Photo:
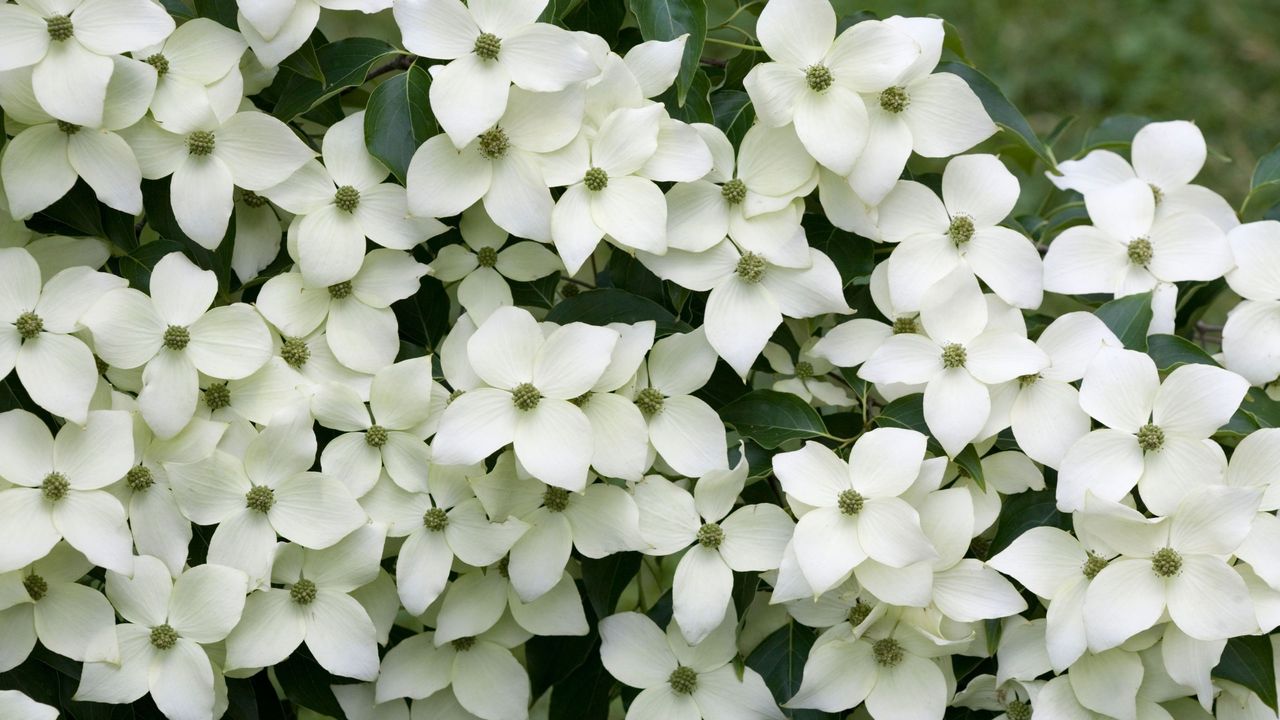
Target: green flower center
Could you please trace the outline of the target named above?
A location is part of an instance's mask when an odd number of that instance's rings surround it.
[[[353,289],[351,281],[344,281],[328,286],[327,290],[332,299],[344,299],[351,295]]]
[[[944,368],[959,368],[964,367],[967,361],[967,351],[963,345],[956,343],[951,343],[944,346],[942,354],[942,363]]]
[[[724,541],[725,536],[721,527],[716,523],[705,523],[697,530],[696,539],[700,545],[709,549],[718,549]]]
[[[48,584],[40,575],[32,574],[23,578],[23,585],[28,595],[33,602],[39,602],[46,594],[48,590]]]
[[[73,25],[71,19],[66,15],[56,14],[49,17],[45,18],[48,33],[51,39],[58,42],[64,41],[72,37],[73,33]]]
[[[880,95],[879,100],[881,109],[890,113],[901,113],[910,105],[910,98],[904,87],[894,87],[886,88]]]
[[[480,267],[491,268],[496,265],[498,255],[497,250],[491,247],[484,247],[476,252],[477,262]]]
[[[1140,237],[1131,241],[1127,248],[1128,258],[1133,265],[1144,267],[1148,265],[1153,258],[1153,247],[1149,239],[1145,237]]]
[[[754,284],[760,282],[765,273],[766,267],[766,262],[763,257],[752,252],[747,252],[742,255],[735,268],[735,272],[743,281]]]
[[[542,397],[539,391],[530,383],[522,383],[512,390],[513,403],[520,411],[531,411],[537,407]]]
[[[1030,704],[1019,700],[1014,700],[1006,705],[1006,714],[1009,720],[1031,720],[1033,714]]]
[[[1108,561],[1102,557],[1090,551],[1089,551],[1085,562],[1082,567],[1082,573],[1088,579],[1092,580],[1100,572],[1108,566]]]
[[[255,485],[246,494],[246,507],[261,513],[267,513],[275,503],[274,492],[270,487]]]
[[[203,399],[206,405],[212,412],[230,406],[231,402],[231,396],[227,382],[212,383],[203,391]]]
[[[388,439],[388,431],[382,426],[375,424],[368,428],[365,434],[365,442],[371,447],[376,448],[380,448],[384,446]]]
[[[241,201],[247,206],[251,208],[258,208],[268,204],[268,199],[254,192],[246,190],[242,190],[241,195]]]
[[[877,641],[873,646],[873,655],[876,662],[883,667],[891,668],[900,664],[904,657],[904,652],[900,643],[895,638],[885,638]]]
[[[434,532],[441,532],[447,527],[449,520],[447,513],[442,509],[437,507],[433,507],[424,512],[423,518],[423,523],[427,530]]]
[[[858,598],[848,612],[847,619],[851,626],[856,627],[866,620],[873,608],[871,604],[865,602]]]
[[[1182,558],[1176,551],[1169,547],[1165,547],[1157,551],[1152,558],[1152,567],[1155,574],[1160,577],[1165,578],[1173,577],[1180,572],[1182,565]]]
[[[585,172],[583,183],[590,192],[600,192],[608,186],[608,175],[603,169],[596,167],[592,167]]]
[[[482,157],[492,161],[503,158],[507,153],[510,147],[509,137],[502,128],[496,126],[484,132],[478,137],[479,151]]]
[[[570,499],[569,491],[562,488],[549,486],[544,492],[543,497],[543,504],[550,512],[563,512],[568,506]]]
[[[919,332],[917,316],[899,316],[894,319],[892,325],[892,330],[893,334],[913,334]]]
[[[317,588],[314,582],[305,578],[301,578],[290,587],[290,597],[293,602],[300,605],[307,605],[311,603],[316,599],[317,593]]]
[[[1153,194],[1153,200],[1155,205],[1160,205],[1164,198],[1164,192],[1157,186],[1153,184],[1148,184]]]
[[[501,39],[495,35],[490,33],[483,33],[476,38],[473,50],[476,55],[485,60],[494,60],[498,57],[501,47]]]
[[[81,130],[81,126],[63,121],[59,120],[56,123],[58,129],[65,134],[69,136],[74,135]]]
[[[309,360],[310,354],[310,348],[302,338],[286,338],[282,344],[281,351],[281,357],[287,364],[296,369],[301,368]]]
[[[155,53],[145,58],[144,61],[152,66],[156,71],[158,76],[162,77],[169,71],[170,67],[169,60],[161,53]]]
[[[806,379],[813,377],[815,373],[813,366],[810,362],[805,361],[801,361],[795,364],[795,374],[797,378]]]
[[[334,200],[334,204],[341,210],[348,213],[353,213],[359,205],[360,201],[360,191],[349,185],[345,185],[338,188],[335,193]]]
[[[15,319],[14,324],[20,336],[25,340],[30,340],[36,338],[44,328],[43,321],[40,317],[32,312],[24,312]]]
[[[1035,374],[1022,375],[1017,378],[1020,387],[1026,387],[1035,383],[1040,379],[1040,373],[1033,373]]]
[[[185,326],[169,325],[163,333],[163,346],[171,350],[178,351],[184,350],[190,342],[190,332]]]
[[[973,237],[975,230],[973,219],[965,215],[958,215],[951,220],[947,233],[948,236],[957,247],[968,243]]]
[[[191,133],[187,136],[187,148],[190,155],[201,156],[209,155],[214,150],[215,144],[215,137],[213,133],[208,131],[198,130]]]
[[[476,640],[474,636],[464,636],[451,641],[451,645],[456,652],[466,652],[470,650],[474,647]]]
[[[805,69],[805,76],[806,82],[811,89],[816,92],[822,92],[828,89],[832,84],[834,80],[832,73],[827,67],[821,64],[814,64]]]
[[[665,399],[661,392],[650,386],[639,391],[634,399],[634,403],[646,417],[655,415],[661,411],[664,407]]]
[[[1137,441],[1141,449],[1145,452],[1154,452],[1161,449],[1165,441],[1165,437],[1162,429],[1155,425],[1149,423],[1139,428],[1137,432]]]
[[[150,469],[142,465],[139,465],[132,468],[126,473],[125,480],[126,485],[134,492],[142,492],[148,490],[154,483],[154,477]]]
[[[738,204],[744,201],[747,194],[747,188],[745,184],[742,180],[735,178],[723,184],[721,191],[722,196],[729,204],[734,205]]]
[[[855,490],[850,489],[842,491],[838,496],[837,501],[837,507],[843,514],[851,516],[858,514],[863,509],[865,502],[865,498]]]
[[[45,498],[51,502],[56,502],[64,498],[69,493],[70,487],[69,480],[62,473],[54,471],[47,474],[43,479],[41,485],[41,490]]]
[[[680,665],[669,676],[668,681],[672,689],[678,694],[690,695],[697,689],[697,673],[691,668]]]
[[[176,643],[179,637],[177,632],[169,624],[165,623],[152,628],[150,635],[150,642],[157,650],[167,650],[172,648]]]

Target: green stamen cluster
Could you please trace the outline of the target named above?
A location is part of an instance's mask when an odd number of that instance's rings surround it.
[[[56,14],[46,18],[45,19],[49,35],[52,40],[58,42],[64,41],[72,37],[73,33],[73,25],[71,19],[64,15]]]
[[[865,499],[861,494],[851,489],[842,491],[838,496],[837,501],[837,507],[843,514],[851,516],[858,514],[863,508],[865,503]]]
[[[1169,547],[1165,547],[1157,551],[1152,558],[1152,567],[1155,574],[1160,577],[1165,578],[1176,576],[1180,572],[1182,565],[1182,558],[1176,551]]]
[[[152,66],[156,70],[158,77],[163,77],[170,70],[170,64],[167,58],[161,53],[155,53],[145,58],[144,61]]]
[[[190,332],[185,326],[169,325],[164,332],[163,337],[163,346],[171,350],[178,351],[184,350],[190,342]]]
[[[201,156],[209,155],[214,150],[215,144],[215,137],[213,133],[208,131],[199,130],[191,133],[187,136],[187,148],[190,155]]]
[[[281,357],[287,364],[296,369],[301,368],[309,360],[310,354],[310,348],[302,338],[286,338],[282,344],[281,351]]]
[[[327,289],[329,294],[332,299],[344,299],[352,294],[352,284],[349,280],[330,285]]]
[[[365,432],[365,442],[371,447],[376,448],[380,448],[384,446],[388,439],[388,431],[382,426],[374,424]]]
[[[848,612],[847,619],[851,626],[856,627],[866,620],[873,608],[871,604],[865,602],[858,598]]]
[[[725,535],[721,527],[716,523],[705,523],[697,530],[696,539],[700,545],[709,549],[718,549],[725,539]]]
[[[423,523],[427,530],[434,532],[441,532],[447,527],[449,520],[447,513],[442,509],[437,507],[433,507],[424,512],[423,518]]]
[[[513,389],[512,396],[514,405],[521,411],[530,411],[536,408],[542,397],[539,391],[530,383],[522,383]]]
[[[811,89],[816,92],[822,92],[826,90],[833,84],[834,78],[830,70],[826,66],[819,64],[814,64],[805,69],[805,75],[806,82]]]
[[[1091,551],[1087,552],[1087,558],[1082,568],[1083,575],[1088,579],[1092,580],[1100,572],[1107,567],[1109,561]]]
[[[544,491],[543,498],[543,503],[547,510],[554,512],[563,512],[568,506],[570,499],[570,495],[568,490],[557,487],[550,486]]]
[[[476,252],[477,262],[479,267],[491,268],[495,266],[497,261],[497,250],[491,247],[484,247]]]
[[[38,602],[47,594],[48,588],[47,582],[39,575],[35,574],[27,575],[23,580],[23,585],[28,595],[33,602]]]
[[[211,411],[215,411],[230,406],[231,402],[231,396],[227,382],[210,384],[203,392],[203,399],[206,405]]]
[[[747,283],[757,283],[761,281],[767,267],[765,259],[761,256],[752,252],[746,252],[741,257],[736,266],[735,271],[738,276]]]
[[[307,605],[313,602],[317,596],[317,588],[314,582],[305,578],[301,578],[290,587],[290,597],[293,602],[300,605]]]
[[[1006,705],[1006,714],[1009,720],[1031,720],[1033,714],[1030,704],[1019,700],[1015,700]]]
[[[956,343],[951,343],[943,347],[942,358],[942,363],[944,368],[959,368],[964,367],[967,361],[967,351],[963,345]]]
[[[918,333],[919,329],[917,317],[913,316],[900,316],[893,319],[892,330],[893,334],[913,334]]]
[[[60,131],[69,136],[77,133],[81,130],[81,126],[63,121],[60,120],[55,123]]]
[[[1137,432],[1137,441],[1141,449],[1145,452],[1153,452],[1161,449],[1165,441],[1165,437],[1162,429],[1155,425],[1149,423],[1139,428]]]
[[[502,128],[496,126],[478,136],[478,148],[481,156],[489,160],[497,160],[505,157],[510,147],[510,141],[508,136]]]
[[[29,340],[36,338],[43,329],[43,320],[37,315],[32,312],[25,312],[18,316],[14,323],[17,330],[22,339]]]
[[[56,502],[64,498],[69,493],[70,487],[69,480],[62,473],[54,471],[47,474],[43,479],[41,485],[41,490],[45,498],[51,502]]]
[[[881,109],[887,112],[894,113],[901,113],[910,105],[910,98],[904,87],[891,87],[886,89],[880,94],[879,101]]]
[[[1128,244],[1127,249],[1128,258],[1132,264],[1143,267],[1147,266],[1153,258],[1153,247],[1149,239],[1145,237],[1140,237],[1133,240]]]
[[[680,665],[669,675],[668,682],[675,693],[687,695],[691,694],[697,689],[697,673],[691,668]]]
[[[584,175],[584,184],[589,191],[596,192],[603,191],[608,185],[608,175],[603,169],[596,167],[590,167]]]
[[[173,647],[179,637],[173,627],[166,623],[152,628],[150,635],[150,642],[157,650],[167,650]]]
[[[154,483],[154,477],[150,469],[142,465],[138,465],[130,469],[125,476],[125,483],[133,492],[142,492],[148,490]]]
[[[452,640],[451,644],[454,650],[458,652],[466,652],[470,650],[474,647],[476,640],[474,636],[466,636]]]
[[[254,485],[246,494],[246,507],[252,510],[265,514],[271,509],[275,501],[274,492],[270,487]]]
[[[742,180],[735,178],[723,184],[721,191],[723,199],[733,206],[744,201],[747,193],[747,188],[745,184]]]
[[[885,638],[877,641],[873,646],[873,653],[875,661],[880,665],[884,667],[891,668],[897,666],[904,658],[904,651],[900,643],[895,638]]]
[[[801,361],[795,364],[795,374],[797,378],[806,379],[813,377],[815,373],[813,366],[810,362],[805,361]]]
[[[633,401],[645,416],[652,416],[663,410],[665,399],[661,392],[652,387],[648,387],[639,391]]]
[[[336,190],[334,198],[334,204],[341,210],[348,213],[353,213],[359,205],[360,201],[360,191],[349,185],[343,185]]]
[[[473,50],[476,55],[485,60],[494,60],[498,57],[501,47],[501,39],[495,35],[490,33],[483,33],[476,38]]]
[[[247,206],[251,208],[258,208],[268,204],[268,199],[254,192],[246,190],[242,190],[241,197],[241,201]]]
[[[973,237],[975,230],[973,219],[965,215],[957,215],[951,222],[947,231],[947,235],[957,247],[968,243]]]
[[[1020,387],[1025,387],[1033,384],[1038,381],[1041,377],[1039,373],[1025,375],[1017,377]]]

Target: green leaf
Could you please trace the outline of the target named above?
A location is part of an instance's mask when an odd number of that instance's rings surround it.
[[[1077,157],[1081,156],[1094,149],[1103,148],[1115,149],[1128,147],[1131,143],[1133,138],[1140,129],[1151,122],[1149,117],[1127,114],[1108,117],[1095,128],[1089,132]]]
[[[1267,211],[1280,202],[1280,144],[1259,159],[1255,167],[1251,181],[1250,190],[1243,203],[1240,211],[1243,221],[1260,220]]]
[[[1158,369],[1162,371],[1168,371],[1185,364],[1204,364],[1218,366],[1208,352],[1186,339],[1175,335],[1158,334],[1147,337],[1147,352],[1155,362]]]
[[[236,0],[195,0],[196,13],[199,17],[212,19],[230,29],[238,31],[237,14],[238,10]]]
[[[1046,146],[1035,133],[1022,113],[1010,102],[993,82],[978,70],[962,63],[948,61],[940,63],[937,68],[939,71],[952,73],[964,79],[981,101],[991,118],[998,126],[1011,133],[1051,168],[1056,168],[1056,161],[1051,149]]]
[[[1125,347],[1133,350],[1146,351],[1148,344],[1147,334],[1153,315],[1151,306],[1152,292],[1148,292],[1115,299],[1104,304],[1093,313],[1121,340]]]
[[[1275,671],[1273,661],[1273,650],[1270,638],[1264,634],[1229,638],[1218,665],[1211,671],[1213,676],[1235,682],[1255,692],[1264,703],[1274,711],[1277,710],[1278,702]]]
[[[963,63],[967,65],[972,64],[968,57],[965,49],[963,40],[957,28],[949,21],[943,20],[944,36],[943,49],[951,52]]]
[[[746,658],[746,665],[760,674],[778,703],[784,703],[796,694],[801,684],[804,667],[816,638],[816,631],[793,620],[768,636]],[[818,711],[789,709],[783,708],[784,715],[801,720],[817,720],[821,718],[836,717]]]
[[[1253,387],[1249,389],[1241,405],[1241,410],[1249,415],[1256,422],[1259,427],[1266,428],[1280,427],[1280,403],[1272,399],[1260,388]]]
[[[176,241],[160,238],[140,246],[128,255],[119,259],[120,275],[129,281],[130,286],[145,293],[149,293],[149,282],[152,270],[157,262],[165,256],[174,252],[181,252],[183,248],[181,244]]]
[[[821,417],[812,407],[797,396],[789,393],[763,389],[753,391],[721,408],[719,412],[723,421],[734,426],[740,435],[753,440],[766,449],[773,449],[790,440],[810,438],[826,435],[827,431]]]
[[[835,227],[821,214],[811,213],[803,216],[802,223],[811,246],[827,255],[839,271],[844,288],[848,287],[860,278],[868,279],[874,267],[873,253],[875,244],[871,240]]]
[[[286,697],[295,704],[340,719],[346,718],[331,688],[335,684],[343,684],[349,681],[336,677],[319,665],[310,652],[304,647],[300,647],[285,660],[273,667],[273,671]]]
[[[598,647],[588,659],[577,667],[563,680],[555,685],[552,691],[548,716],[549,720],[608,720],[612,689],[616,683],[600,661]]]
[[[985,491],[986,487],[981,460],[978,455],[976,449],[973,445],[968,445],[954,458],[954,462],[970,477],[971,477],[980,488]]]
[[[556,304],[557,299],[556,292],[562,276],[558,273],[553,273],[541,278],[529,282],[513,281],[508,281],[511,291],[514,304],[520,306],[541,308],[549,310]]]
[[[392,305],[403,338],[418,345],[433,350],[449,330],[449,315],[450,301],[442,283],[437,279],[430,277],[423,277],[418,291],[413,295]]]
[[[678,104],[683,105],[694,79],[704,47],[707,31],[707,12],[704,0],[632,0],[631,7],[636,16],[642,37],[646,40],[673,40],[687,33],[688,35],[676,83]]]
[[[603,618],[612,614],[622,593],[635,576],[639,570],[641,559],[640,552],[621,552],[599,559],[581,558],[582,579],[586,594],[592,610],[597,618]]]
[[[279,119],[287,122],[304,113],[345,89],[363,84],[372,65],[397,52],[392,46],[379,39],[355,37],[337,41],[320,47],[316,52],[324,81],[309,78],[294,72],[282,72],[276,82],[284,82],[273,113]]]
[[[712,94],[711,101],[715,126],[722,130],[735,148],[740,146],[742,139],[755,121],[755,112],[747,92],[739,90],[723,90]]]
[[[649,320],[657,321],[657,332],[659,336],[692,330],[687,325],[677,320],[670,311],[651,300],[614,288],[600,288],[581,293],[564,300],[554,307],[546,317],[547,321],[562,324],[577,322],[603,326],[613,322],[633,323]]]
[[[417,148],[430,137],[439,131],[428,101],[430,76],[425,68],[416,62],[406,72],[390,77],[379,85],[368,98],[364,123],[364,136],[369,152],[389,168],[402,183],[406,182],[408,166]]]
[[[325,80],[323,69],[316,51],[317,40],[324,45],[324,37],[317,32],[313,32],[312,36],[307,39],[300,48],[283,60],[280,64],[281,68],[290,70],[304,77],[321,82]]]
[[[612,46],[617,42],[619,30],[626,20],[626,7],[624,2],[605,2],[585,0],[564,17],[564,26],[571,30],[590,32],[603,38]]]
[[[1010,543],[1026,531],[1034,527],[1046,526],[1069,530],[1071,526],[1071,517],[1058,511],[1054,490],[1052,486],[1043,490],[1022,492],[1008,497],[1003,504],[999,516],[997,530],[991,542],[989,553],[993,556],[1008,547]]]
[[[923,395],[918,393],[898,398],[884,407],[875,419],[876,424],[883,427],[894,427],[915,430],[922,433],[928,433],[928,429],[923,412]]]
[[[658,102],[663,102],[672,118],[688,123],[712,123],[714,119],[713,107],[710,100],[711,82],[706,73],[699,69],[695,71],[693,80],[686,97],[682,99],[678,98],[678,89],[674,86],[655,98]]]
[[[599,635],[593,630],[590,634],[583,636],[534,636],[527,641],[524,646],[525,657],[533,696],[538,697],[549,688],[563,680],[590,658],[591,654],[598,651]],[[595,618],[594,613],[589,613],[589,621],[594,625]]]

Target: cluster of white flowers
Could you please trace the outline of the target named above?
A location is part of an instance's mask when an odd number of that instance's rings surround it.
[[[1132,137],[1130,158],[1098,148],[1046,171],[1066,205],[1053,233],[1015,218],[1028,168],[974,149],[1000,131],[969,80],[940,66],[947,31],[939,18],[839,19],[829,0],[746,2],[731,17],[751,17],[756,65],[711,60],[749,121],[688,83],[707,38],[706,25],[651,38],[648,3],[631,0],[642,32],[622,55],[539,0],[243,0],[207,18],[172,0],[19,0],[0,11],[0,597],[0,719],[45,720],[82,703],[150,703],[171,720],[222,718],[241,690],[282,694],[304,711],[360,719],[760,720],[857,711],[876,720],[939,720],[960,707],[1007,719],[1258,720],[1277,718],[1270,638],[1280,621],[1280,406],[1266,393],[1280,374],[1280,221],[1242,222],[1222,197],[1193,182],[1208,156],[1205,140],[1189,121],[1148,123]],[[380,146],[383,114],[362,86],[397,70],[406,94],[399,167]],[[1179,337],[1197,292],[1233,302],[1216,356]],[[344,25],[399,36],[357,67],[321,42]],[[48,700],[8,674],[34,665],[70,675]],[[670,2],[663,20],[679,31],[702,2]],[[294,114],[282,107],[310,85],[315,94]]]

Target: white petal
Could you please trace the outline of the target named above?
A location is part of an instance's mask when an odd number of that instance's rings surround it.
[[[540,92],[558,92],[573,84],[596,76],[600,71],[589,55],[565,29],[546,23],[532,23],[503,38],[498,62],[506,68],[514,85],[526,90]]]
[[[794,531],[794,523],[778,505],[758,504],[745,507],[733,514],[720,524],[726,536],[719,550],[726,564],[732,569],[742,572],[773,570],[780,564],[784,550]]]
[[[196,717],[213,714],[214,698],[214,672],[208,656],[201,646],[185,638],[179,638],[176,644],[168,650],[157,653],[150,670],[149,679],[152,697],[159,709],[168,717]]]
[[[773,459],[773,468],[785,493],[808,505],[819,507],[831,507],[836,505],[839,494],[851,488],[849,465],[840,459],[828,447],[809,440],[801,449],[777,454]],[[869,444],[874,451],[880,443],[877,436],[873,437],[877,431],[872,431],[858,441],[851,452],[862,455],[859,445]],[[883,468],[888,473],[892,473],[892,468]]]
[[[594,223],[614,240],[625,247],[650,252],[663,252],[666,248],[666,203],[660,189],[651,181],[644,178],[631,176],[610,177],[607,187],[590,195],[591,216]]]
[[[1083,508],[1087,492],[1108,500],[1120,500],[1131,490],[1143,472],[1143,454],[1134,436],[1120,431],[1101,429],[1088,434],[1072,445],[1063,458],[1060,466],[1057,493],[1058,508],[1065,511],[1075,511]]]
[[[989,415],[991,406],[990,394],[987,387],[978,381],[964,368],[953,368],[943,371],[928,383],[924,395],[924,412],[930,431],[950,456],[954,457],[969,443],[976,439]]]
[[[1125,241],[1145,235],[1150,231],[1154,214],[1154,199],[1149,186],[1142,180],[1132,179],[1098,192],[1090,194],[1086,199],[1086,205],[1090,217],[1097,227],[1114,238]]]
[[[857,515],[858,537],[861,548],[871,558],[890,567],[901,568],[923,561],[936,559],[937,554],[921,528],[918,514],[907,502],[897,498],[868,498],[862,510]]]
[[[443,465],[467,465],[481,460],[514,439],[518,411],[513,404],[511,393],[490,388],[480,388],[466,392],[450,404],[443,415],[434,443],[434,460]]]
[[[282,536],[305,547],[322,548],[333,545],[365,522],[366,515],[345,487],[339,481],[317,474],[303,474],[285,480],[274,487],[275,502],[268,514],[272,524]]]
[[[494,164],[480,155],[477,144],[468,145],[462,150],[455,148],[448,136],[439,135],[429,139],[416,150],[408,168],[407,185],[409,189],[408,204],[410,211],[420,217],[448,217],[462,212],[484,196],[490,187]]]
[[[115,631],[115,613],[104,595],[90,588],[75,583],[49,584],[47,593],[39,602],[35,614],[35,628],[42,644],[57,653],[76,660],[118,662],[120,658]]]
[[[1087,556],[1080,543],[1062,529],[1049,527],[1034,527],[1023,533],[998,554],[988,561],[988,565],[1014,578],[1041,597],[1054,599],[1057,593],[1069,583],[1080,579]]]
[[[453,680],[453,690],[460,704],[470,712],[485,717],[517,718],[526,716],[530,698],[530,692],[527,673],[508,650],[493,642],[477,642],[472,649],[456,656]]]
[[[409,0],[392,6],[397,24],[402,28],[406,48],[415,53],[428,57],[450,59],[472,52],[477,36],[481,33],[467,7],[455,0]]]
[[[576,398],[592,388],[607,366],[619,337],[618,333],[612,330],[573,322],[552,332],[538,350],[534,360],[532,377],[535,387],[548,397],[567,400]]]
[[[731,599],[733,584],[733,574],[718,552],[695,544],[682,558],[676,569],[673,590],[673,613],[686,641],[693,645],[699,643],[720,625]]]
[[[963,560],[954,567],[937,574],[934,580],[934,601],[940,611],[949,618],[962,622],[972,622],[982,619],[1007,617],[1021,612],[1027,608],[1026,603],[1011,584],[997,573],[976,560]]]
[[[840,712],[859,705],[872,691],[877,681],[878,671],[870,644],[850,639],[828,642],[814,648],[810,653],[799,690],[786,704],[790,707],[819,709],[829,712]],[[911,693],[919,692],[917,688],[911,688]]]
[[[630,686],[644,689],[664,685],[677,663],[661,630],[647,616],[634,612],[623,612],[604,618],[600,623],[601,646],[600,657],[607,670],[622,682]]]
[[[224,639],[240,620],[248,588],[246,575],[238,570],[212,564],[206,564],[188,570],[178,577],[174,584],[169,609],[169,621],[182,637],[201,643],[212,643]]]
[[[833,587],[866,557],[859,540],[858,521],[832,507],[814,509],[802,516],[796,526],[794,544],[801,570],[816,595]]]
[[[968,150],[995,133],[997,128],[988,115],[981,101],[963,79],[956,75],[944,72],[929,75],[910,84],[908,90],[910,104],[903,114],[903,119],[911,129],[915,151],[925,157],[944,157]]]
[[[1205,556],[1182,555],[1182,571],[1168,581],[1169,614],[1178,628],[1191,637],[1200,640],[1220,640],[1256,631],[1256,620],[1247,589],[1241,576],[1219,559]]]
[[[438,647],[457,638],[479,635],[490,629],[501,617],[507,606],[507,584],[498,573],[471,572],[462,575],[450,585],[440,609],[434,641]]]
[[[550,192],[533,156],[519,151],[512,151],[504,158],[493,163],[492,180],[484,199],[484,206],[497,224],[515,236],[548,242],[551,238],[551,218],[554,206]]]
[[[287,590],[274,588],[251,594],[245,603],[243,619],[227,639],[227,669],[261,667],[274,664],[288,657],[302,642],[306,634],[306,622],[304,614],[297,603],[293,602]]]
[[[1148,124],[1138,131],[1132,142],[1133,168],[1143,180],[1163,190],[1170,190],[1191,182],[1203,166],[1207,155],[1207,149],[1203,135],[1195,124],[1185,121],[1172,121]]]
[[[1125,559],[1114,560],[1094,578],[1086,594],[1084,610],[1090,650],[1098,652],[1118,646],[1133,635],[1150,627],[1158,621],[1165,608],[1165,582],[1153,572],[1150,559]]]
[[[181,230],[202,246],[211,249],[217,247],[225,234],[233,208],[233,185],[232,176],[225,164],[213,157],[190,156],[175,170],[171,183],[171,199],[175,217]]]
[[[131,215],[139,213],[142,208],[142,198],[140,189],[141,173],[132,149],[119,135],[105,130],[95,131],[86,129],[71,136],[68,143],[68,159],[77,172],[94,190],[96,195],[104,204]]]
[[[0,172],[9,201],[8,208],[14,218],[23,218],[46,208],[67,193],[76,182],[77,172],[67,157],[68,139],[53,123],[31,127],[20,133],[10,142],[0,165]]]
[[[1066,294],[1099,293],[1115,293],[1130,265],[1127,255],[1126,246],[1093,227],[1078,226],[1066,229],[1052,241],[1044,259],[1044,290]]]
[[[521,464],[530,474],[548,484],[574,491],[581,490],[585,485],[593,448],[590,423],[581,410],[567,401],[544,397],[535,408],[517,415],[514,434],[514,447]]]
[[[1108,716],[1123,718],[1136,718],[1135,699],[1144,673],[1141,661],[1136,654],[1118,651],[1084,656],[1074,664],[1069,676],[1072,689],[1081,705]]]
[[[1228,421],[1235,412],[1248,389],[1247,381],[1238,375],[1209,365],[1192,364],[1177,368],[1167,377],[1156,394],[1153,406],[1153,422],[1164,430],[1199,438],[1209,436]]]
[[[780,62],[802,68],[820,61],[835,38],[836,16],[829,3],[818,0],[785,0],[764,8],[758,22],[759,26],[760,42],[769,56]]]
[[[443,534],[420,529],[409,536],[400,551],[396,565],[397,590],[401,601],[410,613],[419,614],[435,601],[446,585],[453,556]]]
[[[392,309],[371,307],[353,297],[330,304],[326,339],[336,359],[346,367],[359,372],[371,374],[393,362],[399,348],[396,318]]]
[[[285,124],[273,117],[259,112],[241,112],[232,116],[217,130],[213,155],[225,163],[236,185],[251,191],[263,190],[282,183],[313,156],[312,152]]]
[[[480,134],[495,125],[505,112],[511,79],[508,70],[502,63],[485,61],[473,54],[466,54],[444,66],[437,66],[430,88],[430,103],[437,119],[456,147],[464,147]]]
[[[810,92],[806,82],[804,71],[799,67],[777,62],[765,62],[754,66],[744,79],[743,83],[762,122],[771,127],[780,127],[792,123],[796,106],[804,94]]]
[[[912,655],[907,653],[899,664],[891,669],[878,670],[875,686],[867,697],[866,706],[880,720],[912,720],[916,718],[937,717],[943,710],[947,701],[948,690],[946,679],[934,661]]]
[[[1015,231],[1001,227],[992,227],[979,230],[965,248],[964,258],[976,274],[1002,299],[1016,307],[1023,308],[1034,308],[1040,305],[1043,293],[1042,262],[1039,253],[1031,242]]]
[[[306,644],[322,667],[335,674],[370,681],[376,679],[378,672],[378,657],[374,626],[366,611],[356,600],[345,594],[322,592],[311,605],[312,615],[307,624]]]
[[[542,333],[533,317],[525,310],[509,307],[497,310],[479,327],[468,342],[468,355],[475,372],[488,383],[496,387],[510,389],[534,379],[534,369],[539,350],[544,342]]]
[[[28,8],[19,6],[0,9],[0,44],[4,49],[0,65],[0,69],[9,70],[31,66],[44,57],[51,44],[47,26],[40,15]]]
[[[91,398],[97,386],[98,376],[91,351],[78,338],[46,332],[34,339],[26,341],[17,353],[16,364],[17,375],[26,391],[37,404],[54,414],[78,423],[84,423]]]
[[[1154,402],[1158,394],[1159,380],[1154,362],[1142,353],[1113,348],[1102,348],[1087,369],[1080,393],[1080,406],[1094,418],[1113,429],[1134,433],[1149,420]]]
[[[670,466],[683,476],[697,477],[713,470],[728,468],[724,426],[719,417],[703,400],[690,396],[674,396],[665,399],[662,410],[649,420],[650,439],[655,449]]]
[[[35,95],[42,108],[52,116],[69,123],[94,128],[101,125],[108,83],[115,66],[109,58],[89,51],[76,38],[51,44],[43,59],[35,67],[32,74],[32,82]]]
[[[747,282],[735,276],[731,276],[712,291],[707,304],[706,315],[707,339],[722,358],[742,376],[746,375],[781,321],[781,313],[772,295],[760,284]]]
[[[164,349],[146,365],[143,375],[143,388],[137,399],[144,419],[159,438],[173,437],[187,425],[195,411],[198,391],[198,372],[188,356],[183,352]]]
[[[801,95],[796,105],[795,116],[795,129],[804,146],[817,162],[838,175],[848,175],[852,170],[867,139],[869,122],[865,103],[857,94],[837,84],[823,93],[808,92]]]
[[[108,493],[100,491],[73,491],[53,506],[52,515],[53,524],[71,546],[76,548],[95,564],[117,572],[130,573],[133,567],[132,539],[127,526],[125,512],[119,501]]]

